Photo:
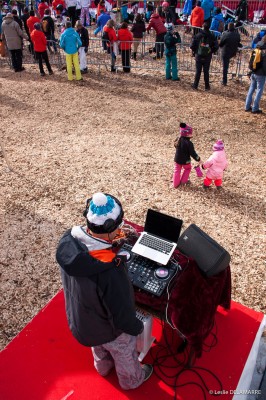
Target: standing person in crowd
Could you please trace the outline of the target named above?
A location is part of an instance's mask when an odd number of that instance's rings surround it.
[[[213,0],[202,0],[201,5],[204,11],[204,22],[206,22],[210,25],[211,25],[211,21],[212,13],[214,8],[214,4]]]
[[[82,44],[78,51],[79,57],[80,68],[81,74],[84,74],[88,72],[87,65],[87,55],[89,43],[89,37],[88,30],[83,26],[81,21],[80,20],[76,22],[76,30],[80,37]]]
[[[29,30],[29,34],[31,34],[33,32],[34,28],[34,24],[37,23],[41,23],[41,21],[36,15],[35,17],[35,13],[34,10],[31,10],[29,14],[30,14],[30,16],[27,20],[27,25]]]
[[[260,61],[256,65],[254,69],[254,63],[250,77],[250,85],[248,93],[246,99],[245,107],[245,111],[249,112],[250,111],[255,114],[261,114],[262,110],[259,107],[261,98],[264,90],[266,78],[266,34],[259,43],[258,41],[255,51],[253,50],[258,57],[260,53]],[[252,102],[253,95],[255,92],[255,97],[253,103]],[[256,59],[255,57],[254,62],[255,64]]]
[[[196,62],[196,72],[193,85],[192,83],[192,88],[196,90],[198,89],[198,87],[202,70],[203,69],[204,74],[205,90],[210,90],[209,75],[209,71],[212,58],[212,54],[218,50],[218,42],[216,38],[212,32],[210,32],[208,23],[203,23],[203,30],[193,37],[192,43],[190,47],[192,51],[192,55],[195,56]]]
[[[77,0],[76,11],[76,21],[79,20],[80,20],[81,12],[81,0]]]
[[[16,1],[17,9],[19,17],[20,18],[21,18],[24,11],[24,9],[26,5],[26,0],[18,0],[20,1]]]
[[[97,19],[100,16],[101,12],[101,10],[103,10],[105,14],[107,12],[105,4],[105,0],[100,0],[100,1],[97,7]]]
[[[90,13],[89,9],[91,2],[91,0],[82,0],[80,1],[81,7],[81,14],[80,18],[81,22],[84,27],[92,25],[91,24],[90,18]]]
[[[12,66],[15,72],[20,72],[26,69],[22,65],[22,47],[23,41],[22,43],[23,38],[28,39],[27,35],[21,29],[17,22],[13,21],[13,16],[11,13],[7,13],[6,17],[3,19],[2,28],[2,40],[5,40],[7,48],[11,54],[11,58]]]
[[[29,29],[27,23],[27,21],[30,17],[29,11],[28,7],[25,7],[23,11],[23,15],[21,17],[21,21],[22,19],[24,29],[26,32],[29,38],[30,38],[30,34]]]
[[[236,56],[238,48],[242,47],[241,41],[239,33],[234,27],[234,23],[230,22],[228,25],[228,30],[223,33],[221,37],[221,39],[219,45],[222,49],[221,53],[222,55],[223,69],[223,76],[222,85],[226,86],[227,84],[227,76],[229,67],[230,59]]]
[[[214,144],[213,149],[213,153],[202,165],[202,169],[207,170],[206,177],[205,177],[203,186],[205,189],[209,188],[213,180],[217,189],[221,189],[224,170],[227,168],[228,164],[224,148],[224,142],[220,139]]]
[[[189,183],[189,176],[192,168],[191,163],[191,157],[198,162],[200,161],[200,158],[196,152],[193,144],[191,140],[193,136],[193,132],[192,127],[184,123],[180,123],[180,136],[175,140],[174,145],[176,149],[174,160],[173,188],[177,188],[179,185],[183,185]]]
[[[130,32],[128,28],[128,24],[124,21],[121,25],[120,29],[118,31],[118,40],[120,41],[120,45],[121,54],[123,69],[124,72],[129,73],[130,71],[130,64],[131,48],[133,40],[133,36],[131,32]]]
[[[117,37],[116,32],[114,28],[115,24],[114,20],[110,19],[111,20],[108,20],[103,30],[103,34],[106,34],[107,38],[108,36],[107,46],[107,51],[110,55],[111,53],[111,72],[116,72],[115,64],[116,60],[116,48],[118,38]]]
[[[212,31],[214,31],[215,36],[218,37],[219,37],[224,30],[225,23],[223,15],[221,11],[221,8],[216,8],[211,24],[210,29]]]
[[[136,60],[137,53],[139,45],[143,37],[144,33],[146,30],[145,23],[141,14],[139,13],[137,13],[135,19],[131,28],[131,31],[133,35],[133,59]]]
[[[124,213],[121,203],[114,196],[104,193],[95,193],[91,199],[87,200],[86,208],[83,215],[86,219],[87,226],[75,226],[64,234],[59,243],[56,253],[56,258],[60,268],[66,306],[66,311],[69,327],[73,335],[80,344],[91,347],[94,360],[94,365],[99,374],[105,377],[115,367],[120,386],[125,390],[134,389],[138,387],[152,375],[153,367],[148,364],[140,365],[136,348],[136,338],[143,330],[143,323],[136,316],[135,302],[133,287],[128,275],[124,260],[113,252],[112,245],[121,228]]]
[[[167,29],[167,32],[164,38],[165,48],[166,61],[165,66],[166,80],[180,81],[180,78],[178,76],[178,70],[176,46],[177,43],[181,43],[181,39],[179,34],[178,32],[174,32],[174,28],[172,24],[165,24]]]
[[[164,17],[164,22],[167,23],[172,23],[174,26],[176,21],[176,16],[174,11],[173,13],[173,8],[170,8],[170,6],[169,2],[164,1],[162,4],[162,9]]]
[[[149,33],[152,27],[155,30],[156,34],[155,42],[155,46],[156,56],[153,58],[158,59],[163,58],[164,50],[164,37],[166,33],[166,29],[163,22],[158,13],[154,12],[151,16],[149,23],[147,27],[147,33]]]
[[[13,16],[13,20],[18,23],[21,29],[23,29],[23,24],[22,20],[18,17],[17,12],[16,8],[15,10],[14,8],[11,12]]]
[[[196,6],[192,11],[190,21],[190,25],[193,27],[197,27],[195,28],[193,28],[193,34],[195,35],[198,33],[199,29],[196,28],[200,28],[201,28],[204,22],[204,11],[202,7],[201,6],[201,1],[197,1]]]
[[[52,10],[54,11],[55,15],[58,20],[62,17],[61,16],[62,11],[66,9],[66,7],[65,0],[53,0],[52,3]]]
[[[56,54],[57,50],[55,35],[55,27],[53,18],[51,16],[51,12],[49,8],[44,11],[44,16],[42,20],[42,29],[46,37],[47,43],[47,45],[49,52],[52,52],[51,47],[51,43],[48,41],[52,41],[52,45]]]
[[[45,63],[49,73],[49,75],[52,75],[53,73],[49,60],[47,50],[46,51],[47,41],[45,35],[41,30],[41,26],[40,23],[35,23],[33,32],[31,34],[31,38],[33,45],[36,58],[38,60],[40,73],[41,76],[45,76],[42,60],[44,60]]]
[[[45,10],[49,8],[49,6],[46,1],[47,0],[41,0],[40,4],[38,6],[38,12],[41,20],[44,16],[44,14]]]
[[[74,66],[76,77],[77,82],[83,79],[82,78],[79,65],[78,50],[82,45],[81,39],[76,31],[72,27],[72,21],[67,21],[65,25],[65,30],[62,34],[60,38],[60,47],[65,51],[66,55],[67,72],[69,81],[73,81],[73,74],[72,69],[74,64]]]
[[[70,19],[73,27],[75,26],[76,18],[76,12],[77,0],[65,0],[67,10],[68,14],[68,16]]]
[[[106,12],[103,11],[105,10],[101,10],[100,12],[100,16],[97,18],[96,29],[94,30],[94,34],[96,37],[98,33],[103,31],[104,26],[106,25],[107,21],[111,19],[110,14]]]
[[[239,4],[237,6],[235,13],[236,27],[242,26],[243,22],[248,20],[248,4],[247,0],[240,0]]]

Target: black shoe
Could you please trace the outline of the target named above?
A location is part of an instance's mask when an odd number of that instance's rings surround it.
[[[168,77],[170,78],[166,78],[166,80],[172,80],[172,77]]]
[[[115,68],[111,68],[111,72],[113,72],[113,73],[117,71],[117,69]]]
[[[216,186],[217,191],[218,190],[221,190],[223,188],[220,186]]]
[[[246,109],[245,108],[245,112],[251,112],[252,110],[251,106],[250,108]]]
[[[88,73],[88,69],[86,67],[85,69],[81,70],[81,74],[85,74]]]
[[[209,186],[203,184],[203,188],[205,189],[209,189]]]
[[[206,86],[208,87],[205,87],[205,91],[209,91],[211,89],[210,86]]]
[[[222,81],[221,80],[221,85],[226,86],[227,86],[227,83]]]
[[[142,369],[143,369],[145,373],[144,382],[148,380],[152,374],[153,372],[153,366],[150,364],[144,364],[142,365]]]
[[[51,71],[53,70],[49,71],[49,75],[53,75],[53,71]]]
[[[42,76],[45,76],[45,73],[43,72],[39,74]]]
[[[251,112],[254,114],[261,114],[263,111],[261,109],[259,109]]]
[[[191,87],[193,90],[198,90],[198,87],[196,85],[192,84]]]

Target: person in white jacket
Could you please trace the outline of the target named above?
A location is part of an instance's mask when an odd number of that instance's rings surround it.
[[[206,190],[210,186],[213,180],[217,189],[221,189],[224,170],[227,168],[228,163],[224,148],[224,142],[220,139],[213,145],[213,153],[207,160],[207,161],[202,164],[202,168],[207,170],[206,176],[204,180],[204,184],[203,186]]]
[[[80,0],[81,8],[81,13],[80,18],[81,22],[84,27],[89,26],[91,25],[90,20],[90,13],[89,9],[91,2],[90,0]]]

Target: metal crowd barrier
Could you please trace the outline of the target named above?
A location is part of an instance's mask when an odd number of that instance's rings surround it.
[[[133,59],[133,52],[131,54],[129,65],[122,65],[121,51],[118,50],[116,55],[115,66],[118,70],[123,70],[123,67],[129,67],[133,70],[142,70],[159,71],[164,74],[165,66],[165,56],[160,59],[156,59],[155,45],[155,41],[147,41],[143,39],[140,43],[137,50],[136,59]],[[109,41],[104,41],[100,38],[90,38],[90,41],[87,56],[87,62],[88,66],[96,66],[99,70],[102,67],[109,71],[111,70],[112,56],[108,50]],[[236,57],[231,59],[228,73],[229,77],[241,79],[246,76],[249,70],[248,65],[251,50],[248,48],[244,48],[237,53]],[[177,45],[178,70],[182,72],[186,72],[195,73],[195,59],[193,56],[188,43],[181,43]],[[54,67],[61,69],[65,66],[65,55],[63,51],[56,42],[49,41],[51,52],[48,51],[50,64]],[[221,49],[219,49],[216,55],[213,55],[210,69],[210,73],[219,76],[222,74],[222,68]],[[31,50],[29,42],[24,42],[23,51],[23,64],[35,64],[37,63]],[[6,64],[11,66],[11,59],[7,50],[6,58],[0,58],[0,66]],[[164,46],[164,43],[157,43],[158,46]],[[129,42],[133,50],[133,42]]]

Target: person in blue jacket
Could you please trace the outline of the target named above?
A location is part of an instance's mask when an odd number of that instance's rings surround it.
[[[79,48],[82,47],[82,42],[79,35],[72,26],[71,21],[67,21],[65,30],[62,34],[60,38],[60,47],[65,51],[66,55],[66,59],[68,78],[69,82],[73,80],[73,74],[72,69],[74,64],[74,66],[76,76],[76,80],[82,80],[82,78],[79,64],[78,51]]]
[[[266,34],[266,29],[264,29],[260,31],[255,37],[252,42],[252,43],[251,47],[254,48],[256,48],[257,43],[261,41],[262,39]]]
[[[101,32],[103,31],[103,27],[106,25],[107,21],[111,19],[110,14],[106,12],[103,11],[105,10],[100,10],[100,14],[101,13],[97,20],[97,26],[95,30],[94,29],[94,33],[95,37],[101,30]]]
[[[219,37],[221,34],[223,32],[225,23],[223,15],[221,11],[221,8],[216,8],[214,16],[213,16],[211,24],[210,29],[214,33],[216,37]]]
[[[204,22],[208,22],[210,26],[211,22],[212,12],[214,8],[214,4],[213,0],[202,0],[201,5],[204,11]]]

